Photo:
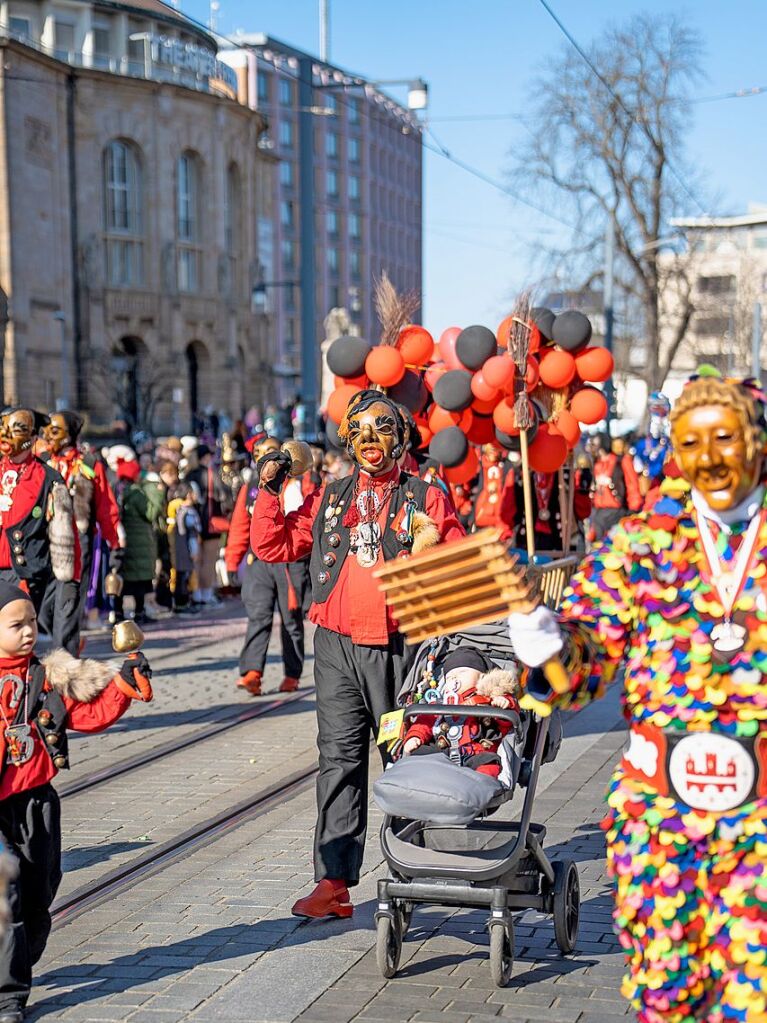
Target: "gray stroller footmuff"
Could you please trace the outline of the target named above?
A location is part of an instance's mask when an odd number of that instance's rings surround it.
[[[373,788],[374,798],[379,806],[387,815],[436,824],[451,825],[469,824],[479,816],[503,802],[510,792],[499,780],[470,768],[456,765],[443,755],[404,757],[392,765],[375,782]]]

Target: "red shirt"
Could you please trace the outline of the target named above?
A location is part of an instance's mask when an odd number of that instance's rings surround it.
[[[119,719],[125,712],[132,701],[111,682],[92,701],[85,703],[63,696],[67,714],[67,727],[86,733],[96,733],[102,731]],[[36,727],[32,725],[34,748],[30,759],[19,765],[5,764],[0,779],[0,800],[47,783],[58,773]],[[4,762],[6,757],[5,727],[16,717],[17,709],[10,706],[14,686],[8,680],[0,691],[0,762]],[[10,672],[24,679],[29,668],[30,657],[0,659],[0,676]]]
[[[397,623],[386,606],[383,594],[371,576],[372,569],[361,567],[352,553],[343,562],[335,585],[323,603],[312,603],[308,618],[317,625],[352,638],[354,642],[371,646],[388,644],[389,635],[397,631]],[[296,561],[307,556],[313,547],[313,527],[324,493],[321,489],[308,497],[297,511],[283,515],[278,497],[261,488],[258,494],[252,518],[250,539],[252,548],[257,557],[266,562]],[[435,486],[430,486],[426,493],[425,512],[435,523],[443,541],[457,539],[465,534],[443,492]],[[381,477],[369,477],[363,473],[359,474],[366,484],[369,480],[375,489],[382,489],[394,478],[399,478],[400,470],[396,467],[392,472]],[[389,498],[381,506],[378,520],[382,530],[388,527]],[[379,549],[379,564],[384,557]]]
[[[86,465],[86,478],[91,470],[93,474],[93,507],[96,521],[101,531],[101,535],[110,548],[120,547],[118,532],[120,524],[119,508],[115,497],[107,478],[105,468],[102,462],[96,461],[92,469]],[[73,475],[83,472],[83,456],[74,446],[58,455],[50,454],[49,463],[62,477],[69,488]]]

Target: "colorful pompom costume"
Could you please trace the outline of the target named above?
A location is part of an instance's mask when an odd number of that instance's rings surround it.
[[[715,630],[725,615],[717,587],[713,585],[689,492],[683,483],[675,497],[663,496],[651,512],[625,519],[575,574],[560,609],[573,688],[570,705],[581,705],[599,696],[623,667],[625,713],[632,740],[610,784],[606,821],[608,865],[616,889],[615,925],[629,966],[622,989],[637,1010],[640,1023],[722,1023],[767,1021],[767,762],[759,734],[767,725],[767,513],[762,509],[745,584],[732,609],[732,621],[744,637],[741,650],[717,651]],[[716,547],[723,563],[734,563],[743,540],[743,526],[715,530]],[[687,743],[684,759],[673,760],[681,740]],[[699,736],[709,747],[695,751]]]

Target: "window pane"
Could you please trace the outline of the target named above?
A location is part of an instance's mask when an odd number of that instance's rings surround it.
[[[358,200],[360,197],[360,179],[355,175],[351,175],[348,182],[349,198],[353,200]]]
[[[183,241],[196,241],[198,234],[198,185],[197,162],[191,154],[184,154],[178,161],[177,209],[178,235],[179,239]]]
[[[9,26],[11,34],[24,38],[29,38],[31,34],[31,29],[30,20],[26,18],[10,16],[9,21]]]
[[[280,80],[279,89],[279,95],[280,103],[284,105],[289,105],[292,101],[292,82],[283,78]]]
[[[280,163],[280,181],[283,186],[290,187],[293,185],[293,164],[287,160]]]
[[[356,138],[350,138],[348,142],[348,153],[350,162],[359,162],[360,158],[360,141]]]
[[[326,136],[326,156],[334,158],[338,156],[338,135],[334,132],[329,132]]]
[[[357,213],[350,213],[348,218],[349,230],[349,234],[351,238],[358,239],[360,238],[360,219]]]
[[[294,211],[293,202],[288,200],[282,200],[280,204],[280,217],[282,225],[287,228],[292,228],[294,225]]]
[[[328,170],[326,174],[326,190],[329,196],[338,196],[338,180],[336,171],[332,170]]]
[[[269,98],[269,78],[264,72],[259,72],[257,79],[257,89],[258,99],[263,102],[268,102]]]
[[[330,235],[338,235],[338,213],[334,210],[329,210],[326,214],[326,224],[327,230]]]
[[[55,46],[56,56],[60,59],[67,60],[74,51],[74,25],[68,24],[57,20],[54,27],[55,33]]]
[[[337,273],[339,264],[338,251],[336,247],[332,247],[327,249],[327,262],[328,268],[332,273]]]
[[[291,121],[281,121],[279,128],[279,140],[281,145],[285,147],[289,147],[293,145],[293,125]]]

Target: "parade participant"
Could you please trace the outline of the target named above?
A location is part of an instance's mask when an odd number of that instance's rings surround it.
[[[480,476],[474,503],[473,521],[475,528],[501,528],[506,539],[513,534],[515,516],[514,473],[512,465],[507,456],[494,444],[486,444],[481,448],[480,469]]]
[[[4,845],[17,862],[18,874],[9,884],[12,922],[0,951],[0,1023],[21,1023],[31,987],[33,967],[42,956],[51,928],[50,908],[61,878],[61,844],[59,799],[51,782],[59,769],[68,767],[67,728],[86,733],[100,732],[121,718],[134,699],[151,701],[151,671],[143,654],[133,655],[121,665],[89,660],[77,660],[63,650],[55,650],[40,661],[33,653],[38,629],[30,595],[16,586],[0,581],[0,715],[3,721],[0,758],[0,832]]]
[[[260,463],[260,486],[252,518],[251,543],[255,555],[265,561],[292,561],[309,555],[313,601],[308,617],[317,625],[314,641],[319,756],[318,817],[315,835],[315,890],[292,907],[295,915],[313,917],[353,915],[348,889],[358,883],[366,832],[369,738],[381,715],[394,709],[405,666],[404,641],[371,574],[378,565],[443,540],[460,537],[463,533],[441,490],[401,471],[397,465],[404,442],[404,425],[396,404],[379,392],[368,390],[353,396],[338,431],[356,465],[353,474],[308,497],[299,510],[285,516],[277,498],[289,461],[279,452],[265,456]]]
[[[558,473],[547,473],[531,472],[531,488],[534,540],[535,551],[563,551],[561,496]],[[572,540],[581,537],[582,524],[593,511],[589,491],[590,477],[584,477],[579,469],[566,466],[563,471],[564,493],[569,494],[570,472],[575,471],[572,512],[575,528],[572,532]],[[524,507],[524,495],[521,473],[515,474],[511,507],[514,525],[514,545],[521,550],[526,549],[527,523]]]
[[[29,591],[41,627],[52,637],[53,645],[63,647],[76,657],[79,653],[79,595],[80,561],[79,540],[74,520],[72,501],[62,478],[55,470],[32,453],[35,439],[48,421],[46,416],[31,409],[17,408],[5,413],[0,421],[0,580],[18,584]]]
[[[107,479],[104,463],[94,455],[83,453],[77,444],[84,422],[79,414],[69,411],[58,411],[50,414],[48,423],[41,431],[48,451],[48,462],[62,477],[72,498],[75,520],[79,535],[81,555],[79,619],[82,623],[95,554],[96,529],[111,551],[110,568],[120,569],[124,552],[125,534],[120,522],[117,502]]]
[[[116,493],[126,537],[125,554],[122,566],[124,584],[123,593],[113,598],[114,606],[110,616],[111,623],[124,620],[123,598],[130,595],[134,601],[133,620],[140,625],[150,624],[154,619],[147,614],[145,607],[146,596],[152,592],[157,558],[157,542],[156,527],[165,516],[165,493],[161,483],[140,479],[140,468],[136,459],[118,459]]]
[[[227,499],[226,491],[213,464],[213,453],[207,445],[201,444],[196,448],[197,466],[186,473],[184,479],[194,487],[202,524],[202,541],[197,573],[198,577],[198,588],[195,594],[195,600],[200,604],[216,605],[221,602],[215,593],[216,581],[216,565],[221,545],[223,506]]]
[[[641,509],[643,501],[636,470],[623,438],[614,438],[611,443],[606,435],[598,440],[598,454],[594,462],[591,525],[591,540],[597,542],[604,538],[612,527],[630,512],[635,512]]]
[[[258,492],[258,481],[255,477],[239,490],[233,514],[225,552],[225,562],[228,573],[234,574],[240,569],[242,583],[241,596],[248,618],[248,625],[239,661],[240,676],[237,685],[255,696],[261,695],[262,681],[273,624],[275,607],[280,613],[280,631],[284,676],[279,688],[281,692],[293,692],[299,687],[304,663],[304,599],[308,584],[308,558],[289,563],[268,563],[256,557],[250,544],[251,520]],[[283,512],[295,511],[303,502],[301,479],[293,479],[286,486],[282,504]],[[265,437],[250,444],[255,461],[270,452],[280,451],[277,439]]]
[[[668,420],[670,409],[670,402],[666,396],[657,391],[651,393],[648,402],[648,412],[649,418],[647,434],[637,441],[634,451],[634,465],[640,479],[640,488],[643,495],[659,484],[664,474],[664,465],[670,453],[671,443],[668,434]]]
[[[629,966],[623,987],[643,1023],[727,1023],[767,1020],[767,762],[763,740],[767,732],[767,505],[764,481],[767,454],[765,396],[751,385],[700,376],[685,387],[671,414],[673,448],[685,485],[683,496],[661,498],[651,511],[624,519],[574,576],[557,616],[541,606],[530,615],[510,615],[511,640],[520,659],[533,668],[559,652],[571,674],[572,692],[559,698],[536,684],[534,695],[548,703],[575,707],[599,696],[616,676],[622,677],[629,743],[610,785],[606,822],[608,865],[615,889],[614,920]]]

